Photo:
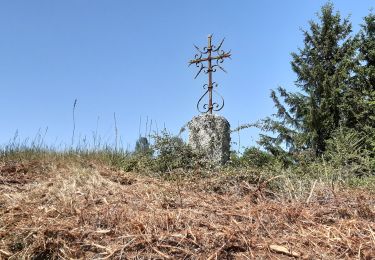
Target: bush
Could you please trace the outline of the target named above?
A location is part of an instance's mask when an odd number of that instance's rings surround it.
[[[262,167],[271,164],[274,160],[274,156],[273,156],[267,152],[263,151],[258,148],[254,147],[248,147],[250,148],[246,148],[241,158],[240,159],[243,165],[249,166]]]
[[[153,148],[156,153],[156,157],[154,166],[154,170],[159,172],[163,172],[178,168],[192,168],[194,165],[198,157],[192,150],[180,137],[172,135],[166,131],[163,131],[161,135],[154,136],[154,142]]]
[[[331,139],[327,140],[327,149],[324,155],[325,159],[335,168],[339,171],[341,175],[345,175],[348,176],[353,175],[358,176],[373,175],[375,170],[374,165],[374,158],[371,158],[369,151],[365,149],[364,144],[365,137],[358,132],[352,129],[342,128],[338,128],[334,133]]]

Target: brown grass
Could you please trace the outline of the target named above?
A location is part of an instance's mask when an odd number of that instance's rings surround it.
[[[19,163],[6,162],[0,165],[0,259],[194,259],[287,259],[291,258],[312,259],[375,259],[375,197],[370,192],[357,190],[334,190],[321,183],[315,183],[305,196],[294,199],[275,194],[260,185],[251,185],[243,181],[220,188],[223,184],[218,177],[205,178],[194,177],[171,181],[113,170],[105,165],[97,163],[75,163],[42,161]]]

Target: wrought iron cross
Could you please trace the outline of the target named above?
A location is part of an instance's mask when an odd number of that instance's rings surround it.
[[[212,72],[216,72],[216,68],[218,68],[225,72],[226,72],[224,68],[219,64],[223,63],[225,58],[230,58],[232,53],[221,50],[221,47],[225,39],[225,37],[216,48],[212,43],[212,35],[208,35],[208,46],[203,48],[203,51],[195,45],[194,46],[199,53],[195,55],[195,59],[189,61],[189,66],[195,64],[199,69],[198,73],[196,74],[195,79],[203,70],[208,76],[208,84],[204,84],[203,87],[206,91],[197,102],[197,108],[199,112],[204,113],[209,112],[211,115],[213,111],[220,111],[224,106],[224,100],[222,96],[215,90],[213,88],[218,86],[218,84],[212,81]],[[219,95],[221,99],[221,103],[213,102],[212,99],[212,95],[213,91]],[[200,108],[200,104],[203,99],[208,93],[209,98],[208,105],[207,103],[202,106],[203,110]],[[213,57],[212,53],[216,53],[218,55]],[[207,61],[207,66],[203,63]],[[203,55],[207,55],[207,57],[203,57]]]

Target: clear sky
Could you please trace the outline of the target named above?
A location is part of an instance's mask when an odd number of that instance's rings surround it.
[[[195,51],[193,44],[204,46],[207,42],[207,35],[212,33],[214,43],[226,37],[223,49],[232,51],[232,59],[223,62],[228,74],[216,72],[213,79],[219,83],[219,92],[225,97],[225,108],[218,113],[227,118],[234,129],[239,124],[250,123],[274,113],[272,101],[269,97],[270,90],[280,85],[288,88],[293,87],[295,76],[290,68],[291,53],[304,45],[300,28],[308,28],[308,20],[316,18],[315,14],[326,1],[316,0],[287,0],[283,1],[259,0],[224,1],[128,0],[0,0],[0,112],[0,144],[7,144],[17,130],[21,139],[33,138],[39,131],[43,132],[48,128],[45,141],[51,145],[70,144],[73,127],[72,111],[74,100],[77,99],[75,136],[87,137],[90,142],[95,132],[105,141],[110,143],[115,140],[114,113],[116,113],[118,131],[125,147],[133,148],[139,133],[139,121],[142,117],[141,135],[145,133],[145,118],[153,121],[152,130],[165,128],[176,134],[182,126],[198,113],[195,106],[203,91],[202,86],[207,79],[203,74],[194,80],[196,68],[187,66],[190,59],[194,58]],[[343,16],[351,15],[354,31],[357,31],[362,20],[375,5],[373,0],[343,0],[332,2]],[[254,129],[241,131],[241,145],[251,145],[257,140],[258,131]],[[234,133],[231,140],[238,142],[238,136]]]

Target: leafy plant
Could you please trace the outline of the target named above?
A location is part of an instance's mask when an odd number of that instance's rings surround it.
[[[178,168],[192,168],[195,162],[198,157],[192,150],[180,137],[171,135],[171,134],[164,130],[160,135],[154,136],[154,142],[153,149],[155,150],[156,156],[154,170],[161,172],[163,172]]]
[[[275,159],[276,158],[269,153],[264,151],[263,151],[258,148],[254,147],[249,147],[244,150],[244,151],[240,159],[242,163],[243,164],[248,166],[261,167],[268,166],[266,165],[272,164]]]

